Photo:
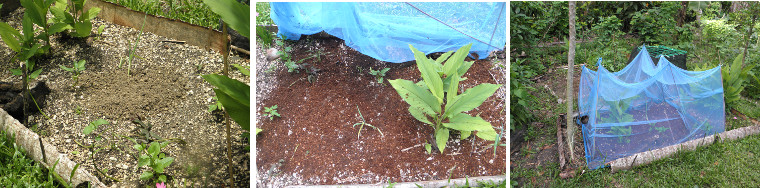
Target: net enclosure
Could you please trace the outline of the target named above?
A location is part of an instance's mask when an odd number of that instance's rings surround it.
[[[597,61],[598,71],[593,71],[583,65],[579,86],[578,104],[580,116],[587,117],[587,121],[576,120],[581,124],[587,165],[591,169],[603,167],[610,161],[638,153],[676,144],[725,131],[725,111],[722,80],[720,66],[704,71],[688,71],[677,67],[660,55],[658,65],[654,64],[645,46],[632,61],[619,72],[611,72],[603,67],[601,58]]]
[[[414,55],[409,49],[410,44],[419,50],[426,53],[454,51],[462,46],[472,43],[471,52],[476,53],[478,59],[486,58],[491,51],[504,49],[506,44],[506,2],[474,2],[470,3],[448,2],[362,2],[358,3],[346,2],[272,2],[270,18],[278,25],[278,36],[284,36],[289,40],[298,40],[303,35],[315,34],[323,31],[329,34],[344,40],[346,45],[366,55],[382,61],[398,63],[414,60]]]

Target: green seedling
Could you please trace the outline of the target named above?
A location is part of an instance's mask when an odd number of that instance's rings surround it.
[[[352,128],[353,126],[355,129],[355,126],[360,125],[360,129],[359,129],[357,137],[360,138],[361,132],[364,126],[366,125],[370,127],[375,129],[376,130],[381,133],[382,137],[384,137],[384,135],[381,130],[374,126],[366,122],[362,115],[360,110],[359,109],[358,104],[357,106],[357,110],[359,113],[361,120],[361,122],[353,124]]]
[[[77,105],[74,110],[77,115],[81,115],[82,114],[81,107]]]
[[[417,120],[433,127],[435,131],[433,136],[438,150],[443,154],[451,130],[457,130],[463,138],[469,137],[473,131],[478,131],[477,136],[485,140],[494,141],[497,133],[490,123],[478,116],[474,117],[461,112],[469,111],[479,106],[489,97],[494,94],[501,85],[483,83],[458,94],[460,77],[468,70],[472,63],[464,61],[472,44],[468,44],[455,52],[447,52],[435,60],[427,58],[424,53],[419,51],[410,45],[411,49],[414,53],[417,67],[421,73],[423,81],[416,83],[408,80],[398,79],[388,81],[409,106],[408,111]]]
[[[72,87],[78,83],[78,78],[81,73],[81,72],[85,70],[85,65],[86,61],[85,60],[81,60],[77,62],[73,62],[73,67],[70,68],[62,65],[59,65],[60,68],[72,73],[72,79],[74,82],[73,84],[72,82]]]
[[[426,143],[425,142],[424,147],[428,154],[432,153],[432,145],[428,143]]]
[[[233,66],[239,70],[243,75],[250,76],[250,66],[246,66],[237,64],[232,64],[232,66]]]
[[[209,107],[208,112],[212,112],[218,110],[222,111],[223,109],[222,103],[219,101],[217,97],[211,97],[216,101],[215,103],[208,106]]]
[[[656,127],[655,129],[660,133],[664,132],[670,129],[671,128],[665,127]]]
[[[97,30],[97,35],[96,40],[99,40],[102,36],[103,30],[104,32],[105,25],[102,25],[98,27]]]
[[[165,168],[172,164],[175,158],[171,157],[166,157],[165,153],[160,151],[170,143],[168,142],[151,142],[148,147],[144,144],[136,144],[132,147],[136,150],[142,153],[138,159],[138,167],[146,166],[150,167],[150,170],[145,171],[140,175],[140,179],[145,181],[150,180],[154,183],[167,182],[167,174],[165,174]]]
[[[50,21],[54,24],[50,28],[51,31],[55,33],[69,30],[74,32],[69,32],[70,35],[77,37],[89,37],[92,28],[92,24],[91,20],[95,18],[99,13],[101,9],[96,7],[94,7],[84,11],[84,5],[86,0],[71,0],[70,2],[66,0],[55,0],[56,2],[54,6],[50,7],[50,11],[53,17]]]
[[[279,113],[277,111],[277,105],[273,105],[275,106],[267,107],[263,107],[265,108],[264,111],[265,112],[264,114],[265,116],[270,118],[272,121],[275,116],[280,117],[281,117]],[[257,135],[259,131],[260,132],[261,131],[257,130]]]
[[[132,48],[128,49],[127,55],[128,57],[122,58],[120,59],[119,66],[117,67],[121,68],[122,63],[125,59],[126,58],[127,64],[128,62],[127,69],[128,67],[127,74],[128,76],[130,73],[132,61],[133,61],[134,57],[137,57],[144,60],[145,59],[135,53],[136,47],[139,42],[140,42],[141,38],[144,28],[147,16],[147,13],[144,17],[142,26],[140,30],[140,33],[138,34],[137,41],[132,44]]]
[[[373,70],[371,67],[370,69],[370,73],[368,74],[374,75],[376,78],[378,83],[383,83],[384,77],[386,73],[390,68],[386,68],[379,70]]]
[[[90,150],[89,160],[93,160],[98,152],[106,148],[114,149],[118,149],[115,142],[112,141],[116,140],[113,134],[111,138],[110,138],[96,131],[101,125],[110,124],[107,120],[102,119],[98,119],[88,124],[83,130],[83,134],[86,136],[90,135],[94,135],[93,139],[95,142],[90,145],[85,145],[75,140],[75,141],[79,146],[84,147]],[[104,176],[114,181],[119,182],[120,180],[108,175],[107,170],[105,169],[100,169],[98,165],[94,164],[96,171]]]

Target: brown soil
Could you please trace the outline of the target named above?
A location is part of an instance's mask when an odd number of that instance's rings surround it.
[[[311,59],[304,61],[321,70],[315,82],[309,84],[306,72],[288,73],[286,68],[280,68],[265,76],[277,77],[276,86],[258,102],[258,127],[264,130],[256,137],[257,167],[259,175],[257,186],[274,187],[289,184],[347,184],[418,181],[478,176],[503,175],[506,169],[506,147],[498,147],[495,156],[492,143],[473,136],[460,142],[459,136],[452,136],[444,153],[427,154],[422,144],[430,141],[433,129],[414,119],[407,111],[408,106],[386,80],[396,79],[421,80],[414,62],[394,64],[379,61],[345,46],[342,40],[334,38],[317,38],[307,37],[293,44],[293,59],[300,59],[310,56],[316,48],[330,54],[321,57],[321,61]],[[464,76],[468,79],[460,83],[460,92],[481,83],[499,83],[506,87],[504,69],[498,69],[488,60],[478,60]],[[468,113],[472,115],[478,114],[497,128],[505,128],[506,123],[505,98],[494,95],[486,100],[483,105]],[[351,125],[361,121],[357,106],[368,123],[377,127],[385,136],[366,125],[361,133],[361,138],[357,138],[358,128]],[[368,69],[379,70],[387,67],[392,69],[386,73],[384,84],[378,84]],[[282,115],[272,120],[262,116],[263,107],[278,105],[278,112]],[[283,183],[283,179],[291,179]]]

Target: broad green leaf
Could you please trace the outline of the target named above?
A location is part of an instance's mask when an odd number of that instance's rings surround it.
[[[436,62],[436,64],[442,65],[442,61],[443,63],[446,59],[450,58],[449,57],[453,52],[454,51],[451,51],[447,52],[438,57],[435,62]]]
[[[424,146],[428,154],[430,154],[432,150],[431,145],[432,144],[426,143],[425,142]]]
[[[441,112],[441,103],[426,89],[421,86],[414,84],[412,81],[400,79],[394,80],[389,80],[389,82],[392,86],[407,103],[411,105],[411,107],[418,108],[423,112],[429,114],[435,114]]]
[[[22,50],[21,54],[19,58],[21,61],[25,61],[29,59],[37,53],[37,51],[42,44],[38,43],[36,44],[35,44],[30,48],[27,50]]]
[[[236,122],[240,125],[243,130],[250,130],[250,107],[248,104],[248,100],[242,101],[237,100],[227,93],[219,89],[214,89],[215,94],[216,93],[219,100],[226,111],[230,116]]]
[[[451,114],[452,115],[465,111],[471,110],[479,106],[489,97],[494,94],[501,85],[492,84],[488,83],[484,83],[467,90],[463,93],[454,98],[454,100],[447,102],[445,109],[446,109],[444,116],[451,118]]]
[[[145,172],[141,174],[140,179],[145,181],[149,180],[153,177],[153,173],[150,171],[145,171]]]
[[[13,75],[19,76],[23,74],[21,70],[19,69],[12,69],[10,70]]]
[[[448,87],[447,93],[446,96],[447,103],[449,103],[454,100],[457,95],[458,89],[459,80],[459,76],[458,73],[455,72],[451,75],[449,75],[450,79],[450,84]]]
[[[478,131],[476,135],[477,136],[482,139],[490,141],[495,141],[496,136],[498,133],[494,131]]]
[[[242,35],[249,38],[250,32],[250,6],[240,3],[235,0],[204,0],[204,3],[209,6],[210,9],[221,17],[223,21],[229,25],[229,27],[237,31]]]
[[[37,69],[36,71],[32,72],[29,76],[29,78],[33,79],[37,78],[40,74],[42,70],[43,69]]]
[[[458,70],[458,75],[459,73],[460,77],[465,74],[474,63],[473,61],[464,61],[461,66],[460,66]]]
[[[17,38],[21,38],[21,34],[11,26],[4,22],[0,22],[0,36],[5,44],[15,52],[20,52],[21,48],[20,44]]]
[[[417,66],[426,85],[432,94],[435,96],[439,103],[443,103],[443,83],[440,77],[437,72],[432,65],[430,60],[426,57],[424,53],[416,49],[411,45],[409,45],[414,54]]]
[[[106,120],[102,119],[98,119],[98,120],[92,122],[91,124],[93,124],[97,126],[105,124],[109,124],[110,123]]]
[[[144,155],[141,155],[138,159],[138,167],[141,167],[149,164],[150,162],[150,158],[149,156],[142,154]]]
[[[90,35],[92,27],[92,23],[88,20],[87,21],[75,23],[76,35],[78,37],[86,37]]]
[[[462,131],[494,131],[494,130],[490,123],[484,120],[480,117],[473,117],[466,114],[459,113],[449,120],[449,123],[443,123],[443,126],[448,128],[457,130]]]
[[[458,49],[445,63],[443,67],[443,70],[444,74],[449,75],[456,71],[458,71],[459,68],[462,64],[469,53],[472,45],[471,43],[469,44],[464,46]],[[459,74],[462,75],[462,73]]]
[[[262,129],[258,128],[256,128],[256,134],[257,134],[263,131]]]
[[[155,142],[151,142],[149,147],[148,149],[148,153],[152,156],[157,156],[160,151],[160,148],[159,143]]]
[[[449,129],[444,128],[440,128],[435,132],[436,143],[441,154],[444,150],[449,137]]]
[[[460,131],[460,140],[463,140],[467,138],[471,135],[472,132],[470,131]]]
[[[21,4],[25,9],[24,15],[29,17],[30,20],[34,23],[40,26],[46,26],[46,21],[45,16],[47,13],[47,7],[42,7],[38,4],[34,3],[36,2],[32,0],[21,0],[20,2]]]
[[[162,159],[158,161],[157,162],[157,166],[153,169],[158,173],[164,173],[164,168],[168,166],[172,163],[174,159],[171,157],[167,157]]]
[[[71,27],[71,25],[64,23],[57,23],[50,26],[50,27],[48,31],[52,34],[61,32],[65,30],[73,29],[73,27]]]
[[[421,122],[431,125],[434,124],[430,122],[427,117],[419,108],[412,106],[411,105],[408,109],[408,110],[413,117]]]
[[[57,22],[61,22],[65,20],[65,14],[67,14],[66,10],[67,4],[66,0],[56,0],[55,5],[50,7],[49,10],[50,12],[54,17],[52,21]]]
[[[83,13],[80,18],[80,21],[88,21],[93,19],[98,15],[101,10],[101,9],[97,7],[93,7]]]
[[[144,149],[144,147],[140,144],[137,144],[133,145],[133,148],[136,150],[140,151]]]
[[[226,93],[236,101],[244,102],[244,105],[249,106],[250,94],[249,86],[244,83],[230,78],[226,76],[214,74],[209,74],[201,76],[208,82],[212,85],[218,88],[223,92]]]
[[[84,129],[83,133],[86,135],[87,135],[93,132],[97,127],[95,125],[91,124],[87,126]]]
[[[35,36],[34,24],[30,17],[25,15],[28,13],[26,11],[25,14],[22,18],[22,32],[23,36],[21,36],[22,43],[27,43],[23,41],[31,41]]]

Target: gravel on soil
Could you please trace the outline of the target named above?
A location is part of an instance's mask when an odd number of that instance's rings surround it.
[[[228,179],[225,125],[219,118],[219,113],[208,113],[208,105],[215,103],[212,86],[203,80],[201,75],[214,73],[221,74],[223,63],[220,53],[188,45],[163,42],[172,39],[145,32],[141,36],[139,30],[109,23],[96,18],[93,22],[93,34],[99,26],[106,26],[101,36],[94,34],[88,39],[73,39],[58,33],[51,38],[51,52],[38,60],[35,68],[44,70],[37,80],[46,81],[52,92],[44,99],[48,104],[41,109],[47,117],[37,112],[31,118],[31,125],[36,125],[36,132],[70,158],[95,175],[103,182],[112,187],[134,187],[151,183],[139,180],[139,175],[150,167],[137,167],[138,152],[131,147],[135,144],[125,137],[137,138],[136,125],[130,121],[140,118],[153,125],[151,131],[163,138],[174,138],[182,140],[184,144],[172,143],[161,151],[176,159],[166,170],[170,180],[168,186],[221,186]],[[249,142],[240,136],[243,132],[233,121],[232,134],[234,183],[236,187],[248,187],[250,179],[249,168],[250,159]],[[0,81],[11,82],[21,81],[20,76],[14,76],[7,70],[18,67],[18,63],[10,63],[14,52],[3,43],[0,47],[0,57],[9,63],[0,63]],[[71,67],[73,61],[86,60],[86,69],[79,77],[79,82],[73,86],[72,74],[61,69],[59,65]],[[93,135],[83,135],[83,128],[96,119],[106,119],[110,124],[100,126],[95,132],[104,136],[104,140],[96,141]],[[10,16],[2,19],[13,27],[20,28],[23,10],[19,9]],[[139,57],[135,57],[131,65],[130,75],[126,74],[128,64],[121,61],[138,38],[134,51]],[[87,145],[95,143],[107,145],[92,158],[90,150],[76,143]],[[232,78],[250,84],[250,79],[231,66],[230,73]],[[231,56],[230,64],[250,65],[250,61],[245,57]],[[109,176],[122,181],[116,182],[95,171],[95,164]]]

